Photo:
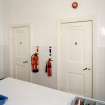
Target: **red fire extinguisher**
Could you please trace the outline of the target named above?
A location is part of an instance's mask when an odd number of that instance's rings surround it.
[[[49,50],[49,58],[46,64],[46,70],[45,71],[49,77],[52,76],[52,61],[51,57],[52,53],[51,55],[51,49],[52,47],[50,45]]]
[[[36,52],[31,56],[31,60],[32,72],[36,72],[34,73],[39,72],[39,58],[38,53],[38,49],[37,47],[37,52]]]
[[[49,57],[47,65],[47,70],[48,76],[52,76],[52,62],[50,61],[52,61]]]

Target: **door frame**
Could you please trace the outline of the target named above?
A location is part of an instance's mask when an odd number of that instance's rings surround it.
[[[10,76],[14,78],[16,78],[16,74],[15,76],[13,69],[14,71],[15,59],[15,54],[12,52],[14,52],[13,48],[14,50],[14,43],[13,38],[14,40],[13,32],[13,28],[19,28],[24,27],[28,27],[29,35],[29,45],[30,43],[29,48],[29,55],[31,58],[31,28],[29,27],[32,27],[28,24],[13,24],[15,25],[11,25],[9,29],[9,51],[10,55],[9,53],[10,57]],[[30,70],[29,82],[30,80],[31,82],[31,66],[30,64],[30,68],[29,66]],[[29,59],[29,63],[31,64],[31,59],[30,61]]]
[[[96,60],[95,55],[96,41],[95,33],[96,31],[96,26],[95,28],[96,24],[96,18],[94,17],[87,17],[89,18],[85,17],[80,17],[76,18],[63,18],[58,20],[57,25],[57,34],[58,32],[57,37],[57,89],[60,90],[62,85],[63,85],[61,79],[62,72],[60,68],[60,54],[61,54],[60,50],[61,46],[60,47],[61,40],[60,42],[61,36],[61,24],[63,23],[67,23],[82,22],[91,21],[92,23],[92,98],[95,97],[95,84],[96,86],[95,78],[95,74],[94,76],[95,72],[95,66],[96,68],[95,63],[96,65],[95,60],[96,62],[95,58]]]

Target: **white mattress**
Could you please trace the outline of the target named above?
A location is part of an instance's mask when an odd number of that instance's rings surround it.
[[[35,84],[22,81],[10,78],[6,78],[8,79],[5,79],[1,81],[0,82],[0,94],[4,95],[8,97],[8,102],[7,100],[6,105],[68,105],[68,103],[70,103],[75,96],[71,94],[66,93],[56,90],[41,86]]]

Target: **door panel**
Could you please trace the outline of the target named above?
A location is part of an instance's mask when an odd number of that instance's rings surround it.
[[[27,26],[23,26],[18,27],[14,27],[13,29],[14,45],[14,49],[13,47],[14,51],[14,63],[15,61],[14,66],[14,71],[13,71],[15,75],[16,78],[19,79],[27,81],[31,80],[30,79],[30,40],[29,31],[29,27]]]
[[[87,96],[92,96],[92,22],[90,21],[86,21],[88,22],[82,22],[66,23],[62,23],[61,26],[61,36],[60,47],[61,45],[60,52],[60,58],[61,72],[62,73],[61,77],[62,83],[61,88],[62,90],[77,94]]]
[[[75,73],[67,73],[66,76],[66,80],[68,80],[66,84],[67,84],[67,88],[66,88],[68,92],[71,92],[77,94],[83,95],[84,91],[84,84],[83,86],[84,80],[84,76],[78,73],[77,74]],[[74,81],[79,81],[77,82],[72,82]]]

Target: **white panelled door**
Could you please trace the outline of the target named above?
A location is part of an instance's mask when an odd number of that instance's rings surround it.
[[[61,23],[61,28],[60,45],[60,53],[59,62],[60,66],[59,70],[61,74],[59,78],[60,78],[60,89],[71,93],[87,96],[92,97],[92,21],[85,21],[81,22]]]
[[[14,56],[14,69],[13,71],[16,78],[22,80],[29,81],[30,79],[30,72],[31,74],[30,65],[30,37],[29,30],[29,26],[21,26],[17,27],[14,27],[12,28],[14,41],[13,45],[14,47],[13,46]]]

